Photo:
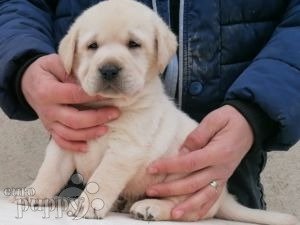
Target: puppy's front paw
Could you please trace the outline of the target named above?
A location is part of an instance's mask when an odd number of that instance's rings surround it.
[[[149,199],[145,199],[137,202],[133,204],[130,210],[130,213],[133,218],[141,220],[152,221],[170,220],[171,203],[166,200]]]
[[[129,200],[121,196],[119,196],[119,197],[114,203],[111,210],[113,212],[125,213],[129,213],[129,210],[132,204],[133,204],[132,201]]]
[[[92,219],[102,219],[106,215],[108,211],[105,207],[104,203],[101,199],[95,198],[90,198],[92,197],[85,194],[82,194],[79,198],[74,201],[70,203],[70,208],[69,206],[70,213],[69,215],[73,216],[77,219],[81,218]]]

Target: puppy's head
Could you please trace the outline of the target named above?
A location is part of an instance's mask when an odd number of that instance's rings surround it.
[[[67,72],[75,75],[79,81],[83,89],[90,95],[100,94],[105,97],[112,98],[129,97],[138,93],[142,90],[151,78],[163,72],[169,61],[176,51],[177,46],[176,37],[169,29],[165,23],[150,9],[140,3],[130,0],[110,0],[99,3],[87,10],[77,19],[61,42],[59,48],[59,52]]]

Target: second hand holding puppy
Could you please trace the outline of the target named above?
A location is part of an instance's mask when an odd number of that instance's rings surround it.
[[[251,128],[245,118],[232,106],[226,105],[209,114],[187,138],[181,150],[181,155],[174,157],[162,159],[155,162],[148,168],[149,173],[155,174],[162,173],[190,173],[190,175],[184,178],[167,183],[163,183],[152,186],[146,191],[149,196],[159,196],[163,197],[190,194],[194,194],[172,210],[172,217],[178,219],[188,212],[197,212],[199,219],[205,215],[217,200],[225,184],[239,164],[242,159],[250,149],[253,143],[253,133]],[[213,181],[217,181],[218,185],[217,192],[208,184]]]

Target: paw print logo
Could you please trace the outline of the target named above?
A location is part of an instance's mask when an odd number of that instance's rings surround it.
[[[64,189],[59,193],[58,197],[70,199],[74,199],[79,197],[81,193],[82,193],[85,186],[84,183],[84,179],[82,175],[78,173],[74,173],[71,177],[68,183]]]
[[[69,183],[65,189],[59,194],[59,197],[66,198],[69,200],[69,206],[67,211],[66,211],[68,216],[74,216],[74,221],[83,218],[88,212],[91,208],[95,211],[99,211],[103,209],[105,204],[103,200],[98,198],[90,199],[90,196],[94,196],[95,194],[99,192],[100,188],[98,184],[94,182],[90,182],[86,184],[84,189],[84,179],[82,175],[78,173],[72,175]]]

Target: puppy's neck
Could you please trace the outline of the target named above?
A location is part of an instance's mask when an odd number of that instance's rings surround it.
[[[168,96],[165,94],[165,90],[164,89],[163,84],[159,76],[155,76],[150,79],[152,80],[148,80],[143,90],[139,92],[136,96],[132,98],[130,104],[124,107],[125,108],[131,108],[135,110],[137,109],[141,109],[145,108],[146,109],[150,107],[153,107],[160,102],[168,100]]]

